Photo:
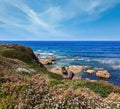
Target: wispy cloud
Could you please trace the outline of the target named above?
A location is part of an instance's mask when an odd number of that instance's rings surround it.
[[[46,10],[46,11],[42,13],[42,17],[43,15],[45,19],[46,16],[48,16],[47,20],[49,20],[50,17],[50,22],[52,18],[52,21],[56,23],[56,21],[61,22],[62,19],[62,21],[74,18],[78,16],[87,15],[87,17],[91,17],[91,16],[93,17],[99,15],[104,12],[110,9],[116,5],[116,4],[120,3],[120,0],[69,0],[69,2],[65,5],[62,6],[60,5],[55,6],[53,5]]]
[[[92,19],[92,20],[96,17],[102,15],[100,14],[110,9],[120,2],[120,0],[77,0],[70,0],[67,2],[65,2],[62,0],[64,4],[54,3],[56,2],[50,2],[49,0],[41,1],[46,3],[46,9],[45,9],[41,11],[36,11],[33,6],[32,8],[29,4],[27,4],[22,0],[21,1],[15,0],[9,1],[11,0],[0,0],[0,21],[4,23],[1,25],[0,26],[2,28],[8,29],[9,30],[10,28],[13,29],[15,28],[26,31],[37,37],[43,36],[46,38],[50,37],[58,39],[62,37],[63,38],[69,38],[69,36],[74,36],[74,34],[70,33],[68,29],[64,29],[65,25],[66,26],[64,22],[75,18],[80,16],[84,16],[84,17],[80,19],[82,21],[86,19]],[[15,11],[14,9],[15,9],[20,11],[25,14],[22,16],[24,14],[19,14],[18,12],[17,15]],[[38,9],[41,8],[45,7],[43,5],[42,7],[38,7]],[[15,8],[13,9],[10,8]]]
[[[40,17],[38,17],[37,13],[32,9],[30,8],[25,4],[19,1],[8,2],[8,0],[6,0],[6,3],[8,3],[13,6],[25,13],[28,17],[28,19],[32,25],[40,26],[42,28],[48,31],[50,30],[50,28],[48,24],[43,21]],[[18,17],[18,19],[19,19],[19,18]],[[23,19],[24,21],[24,18]],[[18,21],[18,23],[19,23],[19,22]]]

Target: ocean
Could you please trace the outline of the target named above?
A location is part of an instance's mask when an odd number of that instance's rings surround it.
[[[57,57],[56,62],[54,66],[61,66],[78,65],[84,65],[89,67],[89,69],[95,68],[95,67],[99,68],[103,68],[109,72],[111,76],[111,77],[108,81],[118,86],[120,86],[120,42],[118,41],[0,41],[0,43],[11,43],[20,44],[31,47],[35,53],[41,52],[41,57],[46,57],[49,55],[54,55]],[[81,77],[85,79],[87,78],[93,80],[98,80],[98,79],[95,75],[95,74],[90,75],[84,72],[80,73],[79,76],[83,76]]]

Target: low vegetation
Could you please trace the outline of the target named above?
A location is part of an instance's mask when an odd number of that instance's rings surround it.
[[[96,93],[97,94],[98,94],[102,97],[106,97],[111,93],[116,93],[120,94],[120,88],[111,84],[103,82],[92,82],[85,80],[76,80],[72,81],[68,80],[51,80],[50,83],[50,85],[55,87],[59,89],[59,88],[60,84],[62,87],[60,87],[60,88],[65,89],[70,89],[68,88],[72,87],[72,89],[77,90],[75,89],[83,88],[87,88],[92,91]]]

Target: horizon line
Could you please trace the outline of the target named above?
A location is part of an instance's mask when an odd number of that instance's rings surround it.
[[[36,41],[36,42],[40,41],[43,42],[41,41],[46,42],[44,41],[49,42],[51,42],[49,41],[54,42],[63,42],[61,41],[71,42],[84,41],[99,41],[97,42],[102,41],[118,41],[116,42],[120,41],[120,40],[0,40],[0,42],[5,41],[14,41],[12,42],[18,41],[22,42],[23,41]]]

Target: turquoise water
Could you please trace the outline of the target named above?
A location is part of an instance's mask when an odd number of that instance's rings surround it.
[[[88,66],[91,68],[97,67],[106,69],[110,73],[111,77],[108,81],[116,85],[120,86],[120,42],[118,41],[80,41],[55,41],[57,42],[51,41],[6,41],[8,42],[2,41],[4,43],[15,43],[29,46],[30,47],[35,51],[33,52],[40,52],[42,57],[44,57],[52,54],[57,56],[57,58],[55,66],[60,66],[79,65],[83,65]],[[98,78],[94,75],[96,74],[90,75],[89,75],[84,72],[79,75],[83,77],[84,78],[95,79],[97,80]]]

